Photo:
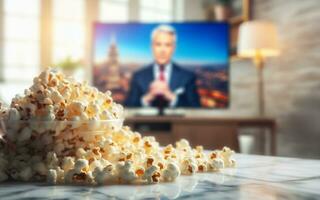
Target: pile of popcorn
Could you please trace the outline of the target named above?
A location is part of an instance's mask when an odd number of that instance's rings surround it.
[[[202,146],[192,148],[187,140],[183,139],[172,145],[161,147],[154,137],[143,137],[126,126],[122,126],[124,115],[123,107],[113,101],[110,92],[103,93],[85,83],[79,83],[50,67],[33,80],[33,84],[30,88],[25,90],[24,95],[13,98],[10,106],[6,107],[0,104],[0,116],[2,131],[0,135],[0,182],[9,179],[19,181],[46,181],[51,184],[131,184],[156,183],[175,180],[180,174],[191,175],[197,172],[216,172],[223,168],[235,166],[235,160],[232,159],[233,151],[225,146],[222,150],[216,150],[209,153],[205,153]]]

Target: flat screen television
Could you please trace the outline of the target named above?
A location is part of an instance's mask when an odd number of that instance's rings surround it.
[[[181,23],[95,23],[93,34],[93,83],[99,90],[104,91],[110,90],[115,101],[129,107],[141,107],[157,105],[159,96],[157,94],[163,92],[160,96],[160,99],[165,99],[165,104],[161,101],[163,105],[174,108],[227,108],[229,104],[229,28],[228,23],[206,22],[185,22]]]

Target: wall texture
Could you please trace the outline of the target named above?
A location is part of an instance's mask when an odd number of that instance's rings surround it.
[[[281,49],[282,55],[276,58],[271,58],[267,60],[265,68],[265,92],[266,116],[275,117],[278,123],[278,155],[283,156],[293,156],[315,158],[320,158],[320,0],[307,0],[303,1],[299,0],[252,0],[252,9],[253,19],[269,20],[273,22],[277,25],[279,33]],[[231,102],[230,109],[218,111],[203,111],[188,113],[194,115],[220,115],[254,116],[258,114],[257,95],[257,76],[256,71],[252,62],[246,60],[236,61],[231,63],[230,71],[231,79]],[[197,16],[191,15],[195,20],[204,19],[204,16],[199,16],[201,6],[191,5],[202,1],[186,1],[189,5],[186,11],[191,12],[193,9]]]
[[[296,0],[253,0],[253,18],[273,21],[278,27],[280,38],[282,56],[268,61],[265,70],[265,80],[266,88],[265,90],[267,115],[276,118],[279,124],[278,149],[279,155],[288,156],[294,156],[320,158],[320,23],[320,0],[308,0],[304,1]],[[244,72],[233,73],[232,76],[238,83],[242,79]],[[238,90],[239,84],[233,84],[233,91]],[[239,63],[233,63],[232,68],[238,67]]]

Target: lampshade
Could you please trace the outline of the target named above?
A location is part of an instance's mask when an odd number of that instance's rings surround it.
[[[238,55],[241,57],[254,57],[258,54],[263,57],[274,56],[279,55],[278,43],[277,32],[275,25],[270,22],[262,21],[249,21],[241,24],[239,29],[238,48]]]

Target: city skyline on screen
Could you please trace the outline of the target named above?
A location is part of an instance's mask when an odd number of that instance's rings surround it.
[[[207,22],[209,23],[168,23],[175,28],[177,36],[177,43],[175,52],[173,58],[174,62],[192,64],[194,63],[206,65],[207,64],[224,65],[228,64],[229,58],[229,28],[227,23],[213,23]],[[160,23],[136,23],[108,24],[96,23],[94,31],[93,42],[94,47],[93,49],[94,63],[100,63],[105,60],[109,48],[112,41],[115,41],[118,48],[119,58],[120,62],[125,63],[133,62],[146,64],[152,62],[151,41],[151,32]]]

